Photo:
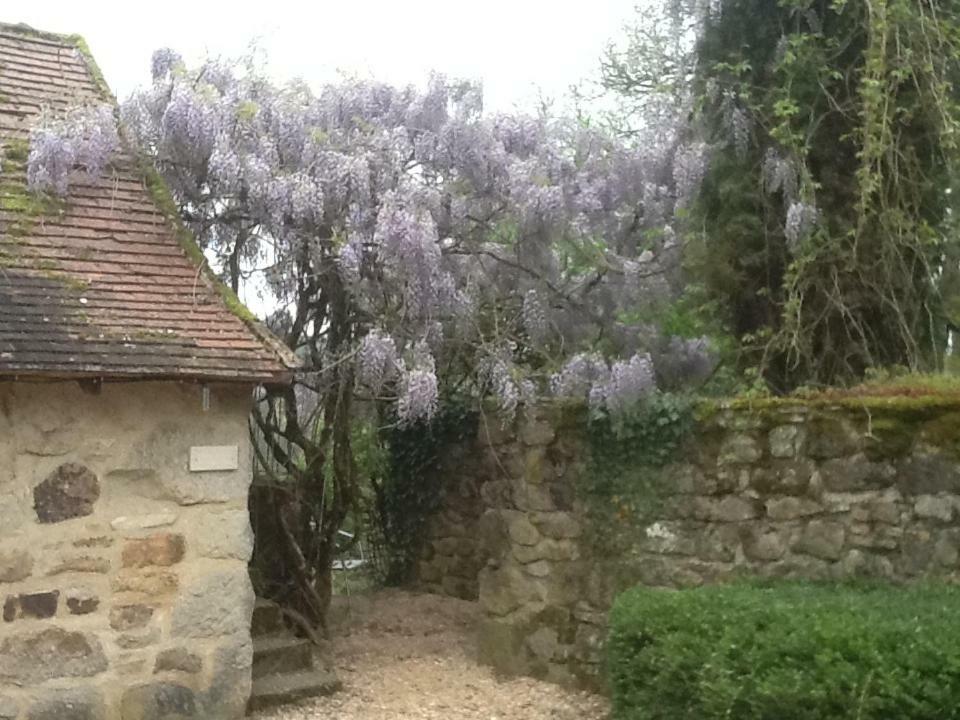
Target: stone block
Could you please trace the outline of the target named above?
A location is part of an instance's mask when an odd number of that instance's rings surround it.
[[[948,523],[953,519],[955,507],[955,498],[948,496],[922,495],[916,499],[914,506],[914,513],[920,518],[937,520]]]
[[[891,486],[896,481],[897,471],[892,464],[885,462],[876,462],[869,460],[865,454],[859,454],[849,457],[829,460],[823,463],[820,469],[822,482],[824,489],[830,492],[857,492],[861,491],[883,489]]]
[[[930,454],[915,454],[902,460],[897,467],[896,484],[905,495],[948,493],[960,493],[960,469],[956,460],[946,454],[934,453]]]
[[[110,570],[110,562],[107,558],[89,555],[78,555],[64,554],[48,571],[46,576],[54,576],[69,573],[94,574],[107,574]]]
[[[33,560],[31,554],[25,550],[15,549],[0,549],[0,583],[12,583],[21,581],[29,577],[33,570]]]
[[[104,720],[107,716],[102,696],[95,688],[77,688],[45,690],[29,708],[25,716],[25,720]]]
[[[780,460],[753,470],[749,485],[763,495],[803,495],[808,491],[811,479],[816,469],[813,463],[808,460]]]
[[[0,642],[0,682],[31,686],[51,679],[77,677],[91,677],[107,670],[107,660],[99,641],[94,636],[57,628],[51,628],[38,632],[28,632],[9,635]]]
[[[167,526],[174,524],[178,517],[178,512],[171,510],[168,510],[159,512],[140,515],[124,516],[120,516],[111,521],[111,528],[117,531],[131,531],[151,529]]]
[[[751,464],[762,458],[762,449],[753,436],[745,433],[736,433],[727,437],[721,446],[717,463],[721,465],[738,464]]]
[[[708,495],[715,494],[718,488],[716,478],[706,476],[699,467],[691,463],[681,463],[667,467],[663,472],[663,486],[667,493],[676,494],[701,495]]]
[[[505,517],[510,538],[513,543],[530,546],[535,545],[541,540],[541,536],[537,529],[530,521],[525,514],[518,512],[507,514]]]
[[[255,598],[245,564],[236,563],[230,568],[219,567],[191,577],[189,581],[184,580],[171,614],[171,636],[178,638],[205,638],[248,634]]]
[[[582,526],[573,514],[566,512],[554,512],[552,513],[532,513],[531,518],[532,522],[545,537],[556,539],[576,539],[582,535]]]
[[[485,612],[494,616],[504,616],[531,602],[539,600],[542,594],[536,580],[526,576],[518,566],[509,565],[497,569],[485,568],[479,574],[479,601]]]
[[[482,664],[491,666],[498,672],[510,676],[525,675],[529,669],[527,654],[524,650],[527,629],[525,624],[499,619],[483,618],[479,625],[478,661]]]
[[[122,552],[122,564],[124,568],[139,568],[151,566],[170,566],[178,563],[183,559],[185,552],[185,542],[182,535],[169,533],[158,533],[145,538],[127,539]]]
[[[774,458],[788,459],[797,457],[802,451],[806,435],[805,430],[800,426],[792,424],[774,427],[769,434],[770,455]]]
[[[38,592],[19,595],[20,617],[38,619],[48,619],[56,616],[59,600],[60,591],[52,591]]]
[[[178,587],[178,578],[172,571],[161,568],[151,567],[120,570],[112,579],[111,586],[113,591],[117,593],[131,593],[153,598],[169,595],[177,591]]]
[[[760,562],[769,562],[781,559],[787,551],[788,537],[784,531],[757,526],[740,526],[740,536],[744,554],[747,559]]]
[[[556,561],[570,561],[577,560],[580,556],[580,551],[578,545],[572,541],[566,540],[559,540],[545,539],[533,546],[523,546],[517,545],[512,548],[512,553],[515,559],[522,564],[526,564],[540,560]]]
[[[111,628],[118,631],[126,631],[143,628],[147,626],[152,618],[155,610],[152,606],[141,604],[133,604],[131,605],[121,605],[111,608],[109,618]]]
[[[530,652],[539,659],[549,661],[555,659],[560,648],[558,634],[555,629],[547,627],[541,627],[527,637],[525,643]]]
[[[202,671],[203,664],[201,658],[183,647],[179,647],[161,651],[156,658],[153,673],[174,672],[188,674],[196,674]]]
[[[758,503],[752,498],[733,496],[728,496],[721,499],[698,497],[693,500],[692,516],[699,520],[715,522],[738,522],[756,518],[759,514]]]
[[[47,524],[85,516],[92,514],[94,505],[100,496],[100,486],[97,476],[86,467],[75,463],[66,463],[61,465],[43,481],[33,488],[34,508],[39,522]]]
[[[100,599],[92,593],[75,590],[71,590],[66,592],[66,604],[70,614],[77,615],[85,615],[90,614],[96,611],[100,604]]]
[[[806,498],[790,497],[772,498],[766,501],[765,505],[767,514],[770,519],[779,521],[792,520],[815,515],[823,512],[824,508],[817,502]]]
[[[170,683],[151,683],[127,688],[122,695],[120,706],[120,720],[179,720],[198,717],[198,709],[194,692],[189,688],[182,685]]]
[[[204,513],[202,518],[195,525],[192,531],[191,538],[200,557],[219,559],[234,559],[246,562],[252,557],[254,539],[248,510],[244,508],[216,512],[210,511]]]
[[[797,552],[826,560],[838,560],[842,557],[846,533],[844,526],[839,523],[828,521],[812,520],[805,526],[793,548]]]
[[[826,415],[821,415],[810,419],[806,425],[806,452],[810,457],[820,460],[827,460],[852,455],[860,451],[863,444],[862,436],[852,424],[844,418]]]
[[[210,658],[209,676],[210,680],[207,690],[200,696],[203,712],[198,712],[198,717],[204,720],[233,720],[244,716],[251,693],[251,671],[253,660],[253,645],[248,635],[241,634],[223,641],[215,650]],[[325,660],[320,654],[314,654],[314,670],[318,672],[321,668],[319,662]]]
[[[874,579],[878,578],[889,579],[893,577],[894,571],[893,565],[888,558],[871,553],[866,553],[860,550],[852,549],[841,560],[832,567],[831,571],[834,579],[848,579],[863,578]]]

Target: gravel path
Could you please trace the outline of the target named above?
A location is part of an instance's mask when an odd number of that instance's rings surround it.
[[[333,718],[340,720],[602,720],[608,713],[605,701],[597,696],[566,691],[555,685],[530,679],[498,680],[488,668],[478,665],[474,658],[474,635],[478,610],[476,604],[448,598],[390,590],[348,599],[339,597],[333,610],[335,663],[345,689],[335,695],[255,715],[261,720],[317,720]]]

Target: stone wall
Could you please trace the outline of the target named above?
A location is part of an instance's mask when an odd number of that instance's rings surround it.
[[[161,718],[241,718],[250,692],[250,621],[254,598],[246,567],[253,545],[246,502],[252,467],[247,427],[252,392],[249,386],[212,386],[206,411],[200,385],[173,383],[106,383],[98,389],[73,383],[3,382],[0,391],[0,720],[153,720]],[[215,470],[195,472],[205,461],[210,468]]]
[[[960,402],[913,398],[874,399],[862,402],[792,404],[769,400],[760,407],[735,406],[711,412],[697,424],[688,444],[660,477],[659,500],[635,513],[599,512],[583,494],[584,474],[589,471],[582,416],[545,406],[527,415],[509,430],[491,426],[468,451],[458,450],[459,457],[471,459],[447,470],[458,486],[477,487],[477,520],[462,529],[477,542],[477,558],[486,562],[478,577],[478,595],[486,617],[480,636],[480,656],[503,672],[594,684],[598,681],[606,614],[616,594],[635,584],[676,588],[752,576],[818,579],[865,577],[904,582],[936,576],[960,581]],[[459,576],[468,566],[451,562]],[[459,532],[444,524],[447,538]]]

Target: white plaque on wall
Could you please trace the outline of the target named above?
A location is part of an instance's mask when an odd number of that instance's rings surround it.
[[[239,466],[239,451],[237,445],[229,446],[196,446],[190,448],[189,471],[194,472],[219,471],[230,471],[237,470]]]

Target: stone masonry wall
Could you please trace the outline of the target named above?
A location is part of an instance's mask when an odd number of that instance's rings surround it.
[[[675,588],[729,580],[745,575],[809,579],[876,578],[903,583],[935,576],[957,582],[960,572],[960,403],[926,398],[878,398],[864,402],[792,404],[774,401],[752,408],[739,406],[720,410],[699,421],[688,444],[664,472],[655,513],[597,515],[586,503],[581,486],[589,466],[581,418],[544,406],[522,417],[514,429],[487,428],[470,451],[458,450],[458,457],[471,459],[447,470],[458,484],[478,488],[477,521],[464,527],[485,564],[478,576],[478,594],[485,618],[480,637],[480,657],[505,673],[534,675],[565,683],[598,684],[606,614],[616,594],[635,584]],[[460,576],[468,565],[450,562]],[[457,531],[445,526],[445,534],[453,538]]]
[[[251,463],[247,424],[252,392],[249,386],[213,386],[206,412],[199,385],[172,383],[105,383],[100,390],[84,389],[77,383],[0,382],[0,720],[152,720],[195,717],[214,720],[242,717],[249,694],[251,657],[250,622],[254,598],[247,571],[252,544],[247,502]],[[232,446],[238,449],[237,469],[190,472],[189,457],[194,446]]]

